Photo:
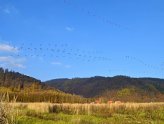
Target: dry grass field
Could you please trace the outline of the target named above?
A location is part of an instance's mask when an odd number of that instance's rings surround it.
[[[45,103],[10,103],[11,106],[17,107],[21,107],[26,108],[30,110],[33,110],[37,112],[46,113],[44,112],[51,113],[56,113],[63,112],[71,114],[85,114],[89,115],[97,113],[110,113],[114,112],[129,111],[146,110],[154,110],[158,109],[162,107],[164,107],[164,103],[162,102],[160,103],[120,103],[102,104],[75,104],[65,103],[61,104]]]
[[[66,103],[62,104],[42,103],[10,103],[4,104],[6,103],[1,103],[1,106],[6,106],[6,105],[11,109],[6,109],[7,113],[4,118],[6,118],[7,121],[1,124],[68,124],[121,124],[164,124],[164,103],[122,103],[100,104],[72,104]],[[12,109],[13,111],[14,109],[14,114],[12,110],[12,117],[10,113]]]

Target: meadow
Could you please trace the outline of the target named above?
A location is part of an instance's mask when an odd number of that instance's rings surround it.
[[[94,103],[86,104],[75,104],[65,103],[61,104],[43,103],[1,103],[1,111],[6,111],[3,116],[1,113],[0,118],[1,124],[164,124],[164,103],[121,103],[101,104],[92,104]],[[3,118],[5,120],[6,118],[6,122],[2,123]]]

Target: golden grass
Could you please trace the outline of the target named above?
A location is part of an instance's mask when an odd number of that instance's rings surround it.
[[[42,113],[57,113],[61,112],[73,114],[88,114],[88,115],[96,113],[110,113],[119,111],[135,111],[139,109],[142,110],[154,110],[160,107],[164,107],[164,103],[162,102],[160,103],[121,103],[103,104],[75,104],[65,103],[61,104],[45,103],[10,103],[11,106],[18,107],[22,107]]]
[[[9,104],[8,103],[6,99],[4,98],[6,97],[0,97],[0,124],[15,124],[15,116],[14,107]]]

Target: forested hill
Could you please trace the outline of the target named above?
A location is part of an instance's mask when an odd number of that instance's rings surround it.
[[[64,79],[56,79],[45,82],[46,83],[51,86],[68,93],[72,93],[86,97],[102,97],[108,99],[120,100],[129,101],[164,101],[164,81],[163,79],[149,78],[132,78],[124,76],[106,77],[102,77],[96,76],[98,77],[84,78]]]
[[[12,71],[8,71],[8,69],[6,69],[0,68],[0,86],[13,88],[21,90],[21,89],[28,88],[32,86],[34,86],[37,90],[38,88],[42,88],[46,85],[40,83],[42,82],[41,81],[31,77],[21,74],[17,72]]]
[[[0,99],[3,98],[4,95],[9,96],[6,98],[10,101],[14,100],[13,99],[19,102],[43,102],[62,103],[85,103],[90,101],[90,99],[87,99],[76,95],[72,95],[67,93],[65,93],[57,89],[53,88],[52,88],[39,80],[36,79],[29,76],[24,75],[17,72],[9,71],[6,69],[0,68]]]

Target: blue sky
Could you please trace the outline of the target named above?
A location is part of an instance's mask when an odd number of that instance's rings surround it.
[[[95,76],[106,76],[125,75],[135,77],[153,77],[164,78],[164,57],[163,53],[164,49],[164,7],[163,9],[164,1],[162,0],[0,0],[0,66],[29,75],[44,81],[49,79],[58,78],[86,77]]]

